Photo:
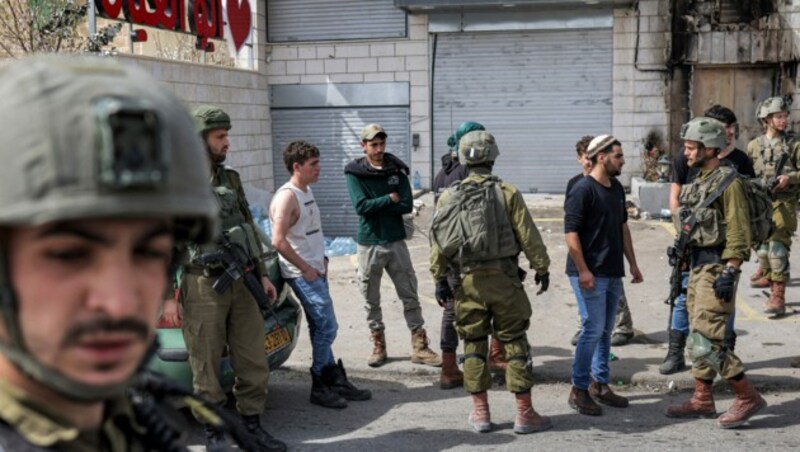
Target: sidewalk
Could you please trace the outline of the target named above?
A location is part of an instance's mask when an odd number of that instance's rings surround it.
[[[658,366],[666,355],[668,308],[664,301],[668,292],[669,269],[664,251],[672,243],[674,230],[670,223],[652,220],[644,221],[631,220],[630,224],[638,263],[646,281],[640,284],[630,284],[627,277],[625,287],[637,335],[629,345],[611,348],[618,359],[610,363],[614,382],[657,388],[668,387],[672,381],[679,390],[694,387],[690,371],[665,376],[658,373]],[[534,309],[528,336],[532,349],[535,379],[538,383],[549,382],[569,383],[573,349],[569,342],[578,325],[577,305],[564,272],[567,249],[564,243],[562,213],[563,195],[526,195],[525,199],[541,232],[551,259],[551,286],[547,293],[537,297],[532,272],[524,283]],[[370,379],[401,379],[405,376],[430,376],[431,384],[438,383],[439,369],[410,363],[408,358],[411,348],[410,335],[402,315],[402,308],[387,274],[382,283],[382,301],[389,361],[379,369],[368,368],[366,361],[372,349],[356,275],[356,255],[330,258],[330,283],[339,325],[339,335],[334,346],[336,356],[344,360],[349,375]],[[760,289],[751,289],[747,282],[756,265],[753,257],[743,266],[742,281],[737,297],[736,330],[738,334],[736,353],[744,362],[749,378],[761,389],[800,389],[800,370],[789,367],[790,360],[800,354],[800,324],[798,294],[800,278],[792,278],[787,291],[787,316],[773,321],[761,313],[761,305],[769,296]],[[430,222],[433,198],[429,192],[418,198],[426,204],[414,221],[418,232],[408,243],[419,282],[419,293],[431,348],[439,353],[441,310],[433,296],[435,286],[429,273],[427,228]],[[297,348],[284,366],[305,373],[311,365],[311,351],[305,323]],[[794,253],[791,260],[793,268],[800,268],[800,256]],[[523,256],[521,265],[528,268]]]

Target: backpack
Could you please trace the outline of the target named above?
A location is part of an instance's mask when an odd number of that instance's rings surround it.
[[[767,241],[774,231],[774,226],[772,220],[772,193],[761,178],[741,178],[747,198],[749,217],[750,221],[751,243],[754,246],[759,243]]]
[[[444,256],[455,260],[462,268],[466,262],[484,262],[518,255],[520,248],[509,219],[499,178],[492,176],[480,182],[469,178],[454,183],[447,189],[444,203],[438,207],[433,217],[430,234],[432,243],[436,244]]]

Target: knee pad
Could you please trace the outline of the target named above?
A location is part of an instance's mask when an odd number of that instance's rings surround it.
[[[768,256],[769,261],[772,272],[780,274],[787,273],[789,268],[788,255],[788,250],[783,243],[776,241],[771,241],[769,245]]]
[[[769,269],[770,267],[769,257],[768,244],[763,244],[758,247],[756,253],[758,260],[759,266],[764,269]]]
[[[686,348],[693,363],[693,367],[697,367],[703,364],[708,365],[718,373],[721,373],[721,366],[725,358],[725,350],[721,349],[715,350],[710,340],[697,331],[692,331],[687,338]]]
[[[486,365],[488,353],[488,339],[484,337],[476,340],[464,340],[464,351],[465,349],[464,359],[465,367],[468,363],[468,360],[475,360],[480,361],[471,363],[473,365]]]
[[[524,336],[511,341],[503,343],[504,349],[509,366],[513,365],[517,365],[524,368],[532,369],[532,361],[530,353],[529,345],[526,338]]]

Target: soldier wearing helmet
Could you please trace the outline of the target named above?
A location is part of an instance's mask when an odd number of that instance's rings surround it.
[[[748,156],[753,163],[756,175],[766,181],[774,179],[777,183],[773,189],[773,216],[774,232],[767,242],[756,244],[759,266],[757,271],[751,278],[751,284],[755,287],[771,287],[771,295],[762,310],[772,318],[777,318],[785,314],[785,295],[786,285],[790,277],[789,254],[793,235],[797,228],[797,198],[800,193],[800,143],[791,141],[786,134],[789,115],[789,105],[783,97],[771,97],[760,103],[755,114],[764,127],[764,134],[752,140],[747,147]],[[788,154],[788,160],[782,169],[780,174],[776,174],[777,164],[783,154]]]
[[[692,373],[695,379],[695,390],[691,399],[682,404],[668,407],[666,416],[678,418],[717,417],[713,397],[713,379],[718,374],[727,380],[737,396],[729,410],[718,418],[718,427],[735,429],[767,405],[765,401],[745,376],[743,363],[723,342],[729,320],[735,311],[735,296],[741,263],[750,257],[750,229],[749,214],[745,190],[735,168],[720,165],[719,154],[727,145],[725,125],[715,119],[699,117],[683,125],[680,138],[684,141],[684,153],[690,166],[700,171],[692,182],[682,187],[680,195],[681,227],[689,225],[693,218],[698,220],[688,233],[689,260],[690,270],[686,301],[691,331],[687,340],[687,348],[692,359]]]
[[[0,122],[0,140],[6,144],[0,178],[7,185],[0,195],[2,271],[0,338],[0,450],[174,450],[174,438],[151,438],[152,428],[140,419],[140,405],[128,396],[140,381],[140,370],[155,346],[155,324],[162,298],[167,289],[173,250],[188,240],[203,243],[213,236],[216,226],[216,207],[206,184],[208,170],[189,115],[177,98],[142,72],[105,59],[41,56],[12,62],[0,70]]]
[[[217,245],[204,245],[198,243],[190,245],[180,286],[180,305],[179,316],[193,374],[194,390],[217,404],[224,404],[227,398],[220,384],[218,364],[227,346],[236,379],[233,388],[237,410],[242,417],[245,428],[259,441],[259,450],[285,450],[285,444],[273,438],[261,427],[260,416],[265,404],[269,371],[263,344],[263,317],[256,301],[241,279],[236,280],[222,293],[217,293],[212,286],[225,271],[224,265],[219,261],[210,262],[202,257],[217,249]],[[205,145],[211,172],[211,186],[218,205],[222,231],[240,250],[245,250],[252,264],[258,271],[263,288],[269,298],[275,300],[276,289],[267,277],[261,239],[249,209],[239,174],[224,164],[229,148],[228,133],[231,128],[230,116],[219,107],[206,105],[196,108],[192,114],[196,127]],[[207,447],[212,448],[219,447],[225,441],[222,432],[206,424]]]
[[[521,283],[518,261],[520,251],[524,252],[536,274],[536,283],[541,285],[540,294],[548,289],[550,260],[537,228],[532,219],[521,194],[514,186],[503,182],[490,172],[499,152],[494,136],[484,131],[472,131],[463,136],[459,143],[459,161],[470,169],[468,177],[444,191],[438,200],[432,228],[431,265],[430,269],[436,285],[436,300],[455,299],[456,330],[465,343],[464,388],[471,394],[473,406],[468,422],[477,432],[488,432],[492,429],[487,392],[491,384],[488,362],[489,346],[488,336],[492,334],[500,341],[508,361],[505,377],[508,390],[515,393],[517,409],[514,431],[520,434],[531,433],[551,428],[550,420],[533,410],[530,391],[533,384],[527,336],[532,307]],[[451,245],[458,235],[446,232],[463,227],[479,227],[487,222],[490,215],[494,220],[493,226],[471,231],[468,235],[480,241],[472,246]],[[481,221],[471,221],[460,213],[469,210],[460,208],[468,192],[477,197],[469,198],[484,207],[473,212]],[[454,274],[459,275],[452,290],[447,278]]]

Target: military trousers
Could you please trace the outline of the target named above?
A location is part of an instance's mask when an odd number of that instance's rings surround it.
[[[796,197],[786,199],[782,198],[773,202],[773,222],[774,230],[768,241],[760,244],[757,249],[757,254],[762,272],[770,281],[781,282],[788,282],[790,278],[789,253],[792,241],[792,237],[797,228],[797,218],[796,214],[797,204]]]
[[[269,370],[264,347],[264,320],[256,302],[241,280],[234,281],[224,294],[218,294],[212,287],[217,278],[202,275],[186,274],[182,280],[181,301],[183,312],[183,334],[189,354],[189,361],[193,374],[194,391],[216,403],[224,403],[227,397],[220,384],[220,361],[227,344],[235,379],[233,390],[238,412],[243,415],[254,415],[262,413],[265,403]]]
[[[391,243],[376,245],[358,245],[358,279],[360,291],[364,299],[368,325],[371,331],[383,331],[385,327],[382,316],[381,301],[381,282],[384,270],[388,273],[394,285],[397,294],[403,305],[405,319],[409,330],[413,331],[423,326],[424,322],[418,296],[418,284],[408,248],[404,240],[399,240]]]
[[[528,391],[533,386],[533,377],[530,362],[527,334],[532,313],[529,299],[516,272],[509,274],[498,269],[480,269],[467,274],[455,291],[455,300],[456,329],[464,344],[464,386],[467,392],[476,393],[488,390],[491,385],[490,374],[488,366],[488,338],[491,333],[502,343],[508,363],[505,376],[507,389],[515,393]]]
[[[722,346],[729,320],[735,311],[735,294],[733,300],[726,302],[716,297],[713,287],[714,280],[724,271],[724,264],[709,264],[696,267],[691,270],[687,291],[686,304],[689,317],[690,331],[699,333],[711,342],[713,352],[721,355],[721,363],[718,370],[704,360],[693,360],[692,374],[695,378],[712,381],[718,372],[724,379],[729,379],[745,371],[742,361],[731,351],[723,351]]]

